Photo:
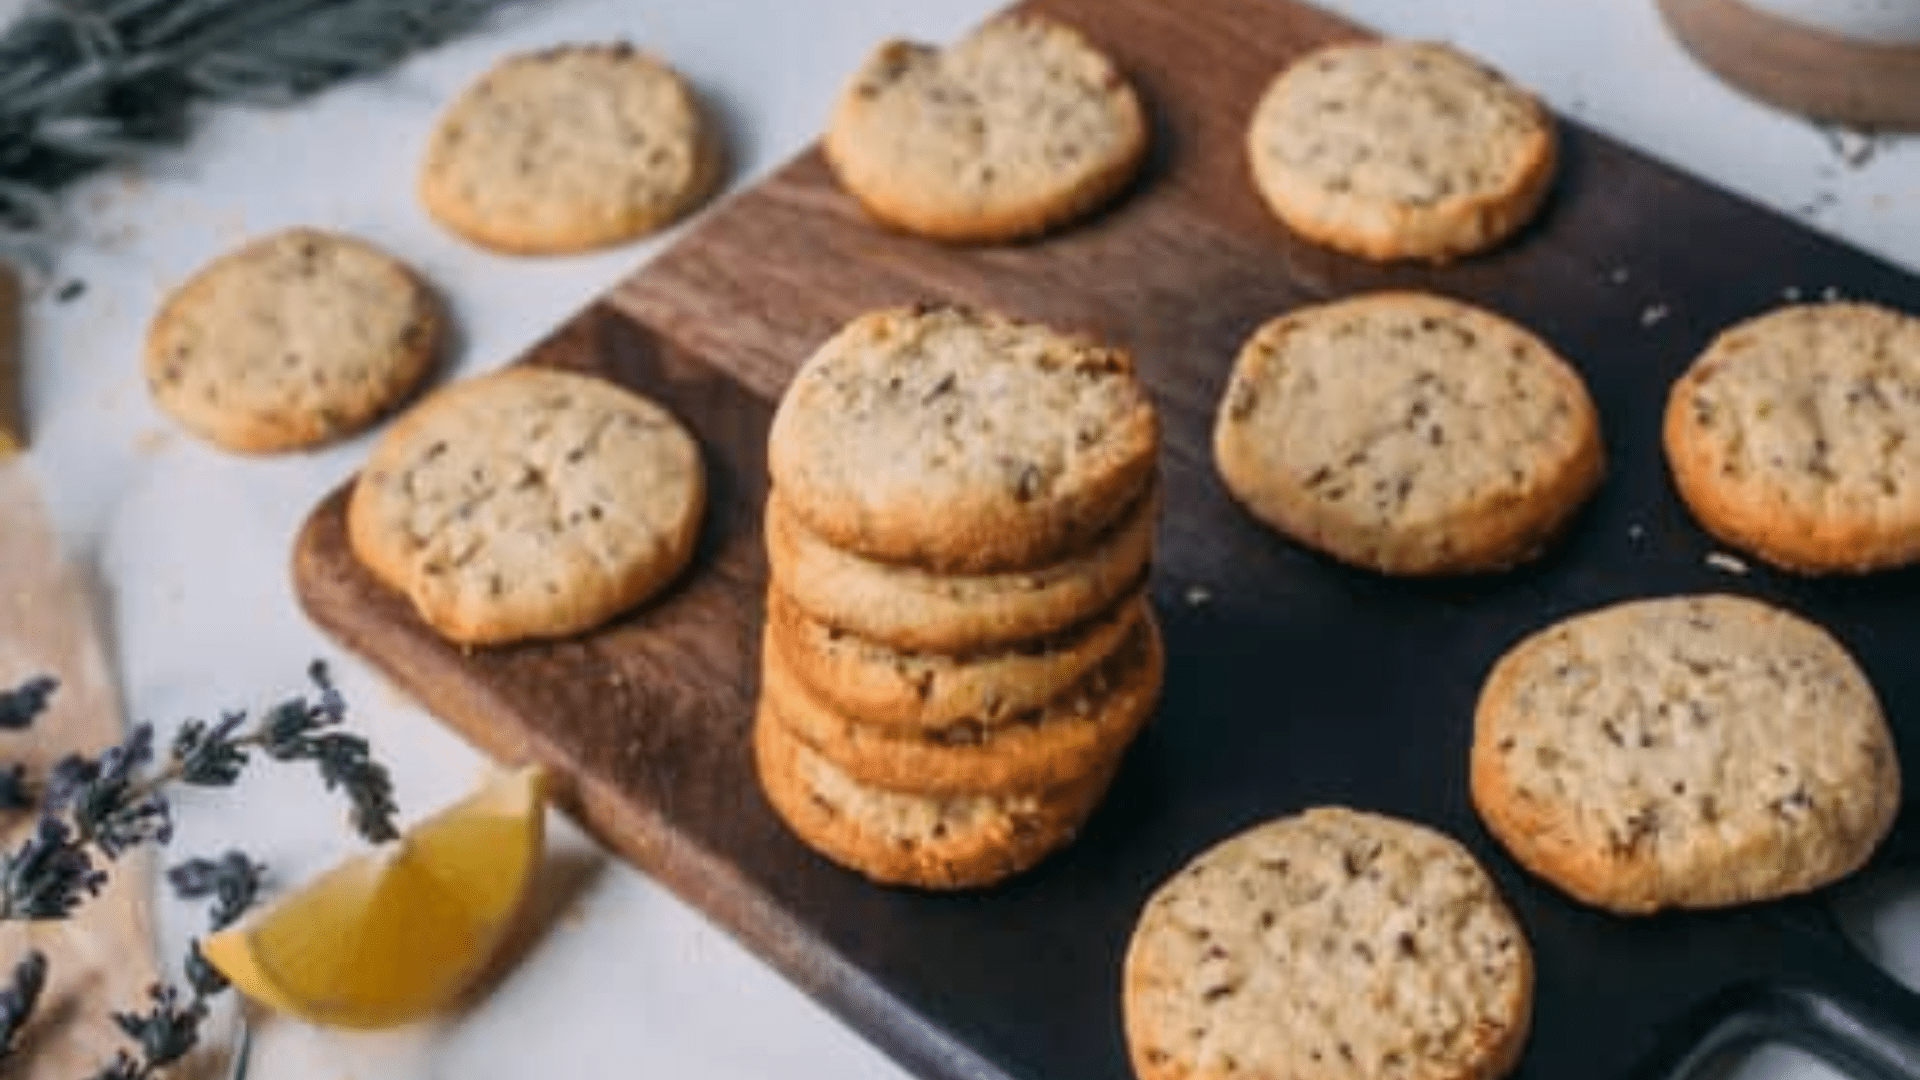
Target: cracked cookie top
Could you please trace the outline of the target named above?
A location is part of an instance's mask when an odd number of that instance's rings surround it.
[[[1260,327],[1243,346],[1226,387],[1214,430],[1214,458],[1228,489],[1257,517],[1289,536],[1354,565],[1396,574],[1422,575],[1496,570],[1532,558],[1558,532],[1602,480],[1603,454],[1595,408],[1578,374],[1537,337],[1506,319],[1456,301],[1419,293],[1382,293],[1295,310]]]
[[[148,331],[144,351],[144,375],[154,403],[194,436],[228,451],[252,454],[280,453],[319,447],[358,433],[401,404],[428,377],[445,341],[445,319],[439,298],[415,272],[385,252],[350,236],[296,227],[260,237],[208,263],[166,299]]]
[[[506,57],[464,91],[441,117],[429,139],[417,183],[421,204],[440,225],[478,245],[513,254],[563,254],[615,245],[664,228],[692,211],[720,183],[724,157],[718,132],[687,82],[663,60],[624,43],[568,45]]]
[[[1781,567],[1808,573],[1863,572],[1908,564],[1920,558],[1920,319],[1883,307],[1859,302],[1788,306],[1737,324],[1718,336],[1671,390],[1665,421],[1665,448],[1678,490],[1703,526],[1721,539]]]
[[[1313,241],[1370,259],[1447,260],[1481,251],[1503,241],[1533,215],[1550,187],[1558,157],[1552,118],[1532,95],[1463,53],[1443,44],[1412,41],[1373,41],[1330,45],[1303,56],[1276,77],[1262,96],[1247,127],[1246,148],[1255,185],[1279,219]]]
[[[797,372],[778,406],[769,435],[769,471],[782,502],[809,531],[847,551],[872,559],[942,572],[977,573],[1035,568],[1056,562],[1091,543],[1136,502],[1153,475],[1158,445],[1158,419],[1128,352],[1030,322],[954,307],[879,310],[854,319],[820,347]]]
[[[1709,594],[1628,602],[1565,620],[1522,641],[1497,663],[1481,691],[1470,761],[1472,800],[1491,831],[1522,864],[1584,902],[1625,913],[1726,906],[1804,892],[1837,879],[1862,865],[1890,827],[1900,800],[1900,776],[1888,727],[1868,678],[1834,637],[1806,620],[1754,600]]]
[[[1148,123],[1134,88],[1109,59],[1074,28],[1040,15],[1014,14],[997,17],[948,47],[938,48],[899,40],[883,43],[868,57],[840,95],[823,142],[825,154],[838,179],[873,216],[896,228],[952,242],[996,242],[1028,237],[1068,223],[1113,197],[1134,176],[1148,144]]]
[[[1227,839],[1194,859],[1153,893],[1136,925],[1125,959],[1123,1000],[1126,1036],[1136,1074],[1144,1080],[1234,1080],[1241,1077],[1285,1077],[1302,1080],[1488,1080],[1506,1073],[1518,1058],[1530,1026],[1534,971],[1528,941],[1487,874],[1459,842],[1421,825],[1377,814],[1326,806],[1264,823]]]
[[[705,482],[700,452],[692,436],[662,406],[602,379],[535,367],[515,367],[450,386],[418,404],[382,437],[354,486],[348,510],[349,537],[356,556],[387,584],[408,596],[422,618],[449,639],[471,645],[567,636],[595,627],[653,595],[684,567],[691,555],[704,508]]]

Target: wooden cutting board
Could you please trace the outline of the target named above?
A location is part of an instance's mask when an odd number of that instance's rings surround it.
[[[941,248],[871,227],[811,151],[714,213],[676,247],[578,315],[525,359],[602,374],[668,402],[702,438],[712,473],[712,512],[694,568],[670,595],[606,630],[560,644],[464,652],[441,643],[356,565],[344,541],[341,492],[318,507],[297,543],[294,578],[311,618],[493,755],[551,762],[573,779],[572,810],[608,843],[691,901],[909,1067],[931,1077],[1125,1077],[1117,976],[1126,937],[1147,893],[1194,853],[1246,825],[1318,802],[1341,802],[1421,819],[1464,839],[1492,869],[1526,926],[1540,960],[1536,1025],[1519,1075],[1560,1080],[1662,1074],[1712,1049],[1760,1035],[1789,1037],[1864,1069],[1920,1063],[1919,1002],[1851,951],[1818,898],[1720,913],[1626,921],[1579,908],[1522,874],[1475,822],[1466,797],[1466,752],[1477,685],[1501,650],[1551,619],[1625,597],[1719,588],[1771,598],[1832,626],[1878,679],[1905,753],[1920,745],[1920,574],[1813,583],[1709,568],[1711,546],[1675,501],[1660,458],[1657,423],[1668,384],[1719,328],[1799,294],[1833,290],[1920,311],[1920,281],[1569,124],[1559,189],[1538,225],[1502,252],[1449,268],[1374,268],[1300,243],[1271,220],[1246,181],[1240,139],[1249,110],[1270,74],[1304,49],[1359,32],[1327,14],[1276,0],[1036,0],[1024,6],[1080,25],[1137,77],[1152,107],[1156,150],[1141,182],[1106,215],[1045,242],[982,251]],[[875,306],[930,299],[961,301],[1093,331],[1132,347],[1165,415],[1165,509],[1153,587],[1171,652],[1164,704],[1080,842],[1036,871],[987,894],[936,897],[876,888],[814,856],[782,830],[753,783],[747,747],[765,569],[759,533],[767,420],[793,368],[845,319]],[[1530,324],[1579,364],[1601,405],[1612,475],[1568,543],[1542,565],[1497,579],[1411,585],[1344,570],[1272,536],[1232,505],[1209,467],[1207,431],[1233,354],[1260,321],[1299,304],[1392,285],[1427,288],[1481,302]],[[1906,857],[1914,831],[1909,813],[1882,861]]]

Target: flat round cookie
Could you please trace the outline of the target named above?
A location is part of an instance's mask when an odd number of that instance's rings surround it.
[[[1281,72],[1264,91],[1247,128],[1246,146],[1255,185],[1273,212],[1290,228],[1314,242],[1368,259],[1444,261],[1489,249],[1509,237],[1534,215],[1552,183],[1557,155],[1554,121],[1533,96],[1474,60],[1441,43],[1376,41],[1328,46],[1307,54]]]
[[[900,650],[811,618],[775,586],[767,592],[767,647],[780,653],[782,662],[832,710],[899,733],[935,732],[967,720],[985,726],[999,725],[1038,708],[1062,694],[1100,667],[1151,611],[1145,596],[1127,599],[1062,633],[1015,647],[958,655]]]
[[[902,651],[962,654],[1017,646],[1057,635],[1108,609],[1144,586],[1154,545],[1159,503],[1156,491],[1140,495],[1126,517],[1084,551],[1050,566],[1030,570],[968,575],[945,574],[874,561],[834,547],[798,523],[783,492],[776,490],[768,499],[765,515],[767,554],[774,587],[810,618]]]
[[[1790,306],[1740,323],[1720,334],[1671,389],[1663,428],[1666,454],[1679,492],[1702,526],[1721,540],[1785,569],[1812,574],[1869,572],[1920,561],[1920,318],[1862,302]]]
[[[1134,1070],[1140,1080],[1236,1080],[1243,1077],[1286,1077],[1292,1080],[1495,1080],[1516,1065],[1530,1027],[1534,973],[1528,941],[1486,873],[1459,843],[1422,825],[1342,808],[1317,808],[1250,828],[1203,853],[1160,887],[1147,902],[1128,945],[1123,972],[1123,1026]]]
[[[1419,293],[1383,293],[1295,310],[1258,328],[1239,353],[1217,416],[1212,442],[1216,465],[1229,491],[1256,517],[1284,534],[1354,565],[1400,576],[1498,571],[1534,557],[1561,531],[1602,480],[1605,465],[1596,409],[1579,375],[1538,338],[1509,320],[1455,301]]]
[[[445,228],[481,246],[511,254],[564,254],[619,244],[665,227],[693,209],[717,186],[722,169],[718,137],[686,83],[665,63],[625,44],[564,46],[506,58],[461,94],[442,116],[429,139],[418,181],[418,195],[426,211]]]
[[[1471,761],[1472,800],[1489,829],[1520,863],[1581,901],[1620,913],[1728,906],[1802,893],[1839,879],[1864,863],[1890,827],[1900,801],[1900,777],[1891,737],[1871,685],[1842,646],[1822,629],[1787,612],[1741,597],[1708,595],[1628,602],[1571,618],[1532,635],[1501,658],[1485,683],[1476,712]]]
[[[401,403],[422,383],[434,366],[445,336],[441,303],[425,283],[402,263],[367,243],[338,234],[297,227],[262,237],[218,258],[193,275],[164,301],[144,341],[144,374],[154,403],[192,434],[216,446],[239,453],[266,454],[316,447],[360,432]]]
[[[762,669],[762,706],[769,716],[855,781],[890,791],[930,795],[981,795],[1057,788],[1092,773],[1108,771],[1150,716],[1158,699],[1164,673],[1164,654],[1157,626],[1149,615],[1103,665],[1053,701],[1024,715],[991,725],[969,717],[939,729],[909,732],[872,725],[833,710],[787,666],[779,650],[766,641]]]
[[[451,641],[479,645],[568,636],[592,629],[652,597],[681,571],[691,557],[705,506],[705,479],[700,450],[688,432],[662,406],[602,379],[543,368],[513,367],[444,388],[402,417],[380,440],[352,490],[346,516],[352,551],[380,580],[409,597],[422,619]]]
[[[950,47],[939,49],[902,41],[885,42],[869,56],[839,97],[822,146],[838,181],[876,218],[898,229],[950,242],[999,242],[1034,236],[1080,217],[1118,193],[1136,172],[1148,142],[1146,119],[1134,89],[1112,63],[1073,28],[1038,15],[1012,15],[995,18]]]
[[[856,782],[790,734],[783,725],[769,718],[763,703],[754,726],[755,765],[764,792],[773,809],[799,839],[825,857],[880,884],[939,890],[984,888],[1029,869],[1070,842],[1104,797],[1112,772],[1097,772],[1059,790],[995,795],[925,796],[890,792]]]
[[[956,307],[881,310],[854,319],[818,349],[799,369],[776,409],[769,438],[769,471],[786,504],[808,529],[849,552],[932,571],[973,573],[1043,566],[1088,543],[1131,505],[1153,475],[1158,445],[1158,418],[1126,352],[1035,324]]]

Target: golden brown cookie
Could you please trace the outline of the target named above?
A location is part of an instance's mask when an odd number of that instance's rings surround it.
[[[1458,842],[1419,824],[1341,808],[1317,808],[1251,828],[1202,853],[1156,891],[1142,912],[1127,949],[1123,977],[1123,1024],[1134,1071],[1141,1080],[1239,1080],[1271,1077],[1295,1080],[1494,1080],[1510,1071],[1521,1055],[1531,1023],[1534,969],[1526,937],[1484,870]]]
[[[1535,98],[1490,69],[1444,44],[1406,41],[1373,41],[1330,45],[1303,56],[1278,75],[1259,100],[1246,133],[1247,150],[1256,186],[1274,213],[1293,230],[1318,243],[1368,259],[1444,261],[1494,247],[1531,219],[1551,186],[1558,154],[1553,119]]]
[[[1039,15],[997,16],[951,47],[937,48],[901,41],[885,42],[868,57],[839,98],[822,145],[840,183],[878,220],[903,230],[947,242],[999,242],[1036,235],[1078,218],[1120,192],[1137,170],[1148,143],[1146,118],[1134,90],[1110,60],[1071,27]]]
[[[769,472],[787,507],[809,531],[848,552],[930,571],[974,574],[1046,566],[1083,547],[1127,510],[1154,474],[1159,422],[1127,352],[1040,325],[958,308],[887,309],[855,318],[818,349],[799,369],[778,405],[769,436]]]
[[[1920,561],[1920,319],[1869,303],[1789,306],[1743,322],[1721,333],[1672,388],[1665,417],[1664,446],[1679,493],[1705,529],[1723,541],[1783,568],[1806,573],[1862,573]]]
[[[1154,545],[1159,503],[1157,489],[1143,494],[1106,536],[1096,538],[1088,549],[1052,565],[1030,570],[966,575],[936,573],[912,567],[878,562],[838,549],[796,522],[782,491],[769,496],[765,514],[767,553],[774,586],[813,620],[844,629],[896,650],[963,654],[1012,647],[1061,633],[1108,609],[1144,586]]]
[[[1567,619],[1529,637],[1502,657],[1487,679],[1477,707],[1471,761],[1471,797],[1489,829],[1522,865],[1586,903],[1627,914],[1741,904],[1805,892],[1841,878],[1864,863],[1889,829],[1901,801],[1899,767],[1885,719],[1868,679],[1836,639],[1806,620],[1751,599],[1707,594],[1628,602]]]
[[[1394,291],[1297,309],[1256,330],[1238,356],[1216,420],[1213,443],[1216,466],[1231,493],[1257,517],[1281,532],[1354,565],[1400,575],[1455,574],[1499,570],[1533,558],[1562,530],[1603,479],[1603,450],[1596,409],[1578,373],[1529,331],[1492,313],[1437,296]]]
[[[1073,687],[1101,665],[1148,614],[1150,606],[1144,595],[1126,599],[1057,635],[1014,646],[958,655],[900,650],[811,618],[775,586],[767,595],[768,647],[777,651],[798,680],[811,688],[824,706],[868,724],[907,733],[936,731],[966,720],[991,727],[1038,708]]]
[[[699,447],[683,426],[660,405],[600,378],[520,365],[455,384],[424,400],[386,431],[352,489],[346,518],[353,553],[388,586],[408,596],[422,619],[450,640],[471,645],[563,637],[594,628],[658,593],[690,560],[705,506],[705,476]]]
[[[891,791],[929,795],[988,794],[1051,789],[1069,784],[1091,773],[1108,771],[1148,719],[1158,699],[1164,673],[1164,654],[1157,626],[1149,614],[1103,664],[1056,699],[1026,714],[992,724],[966,717],[942,728],[908,732],[867,724],[862,718],[836,712],[790,670],[771,641],[763,643],[762,708],[803,742],[857,782]]]
[[[253,455],[317,447],[362,431],[409,397],[431,372],[444,342],[445,322],[439,300],[415,272],[366,242],[338,234],[298,227],[262,237],[214,260],[167,297],[147,333],[143,370],[154,403],[193,435],[223,449]]]
[[[763,791],[777,814],[803,842],[830,860],[882,884],[944,891],[985,887],[1027,870],[1069,843],[1100,802],[1112,777],[1110,772],[1092,774],[1056,791],[995,795],[924,796],[891,792],[857,783],[791,735],[783,725],[769,718],[763,703],[754,727],[755,764]]]
[[[417,185],[422,206],[442,226],[486,248],[513,254],[564,254],[619,244],[662,228],[682,217],[712,192],[722,173],[720,141],[689,87],[667,63],[623,44],[565,46],[509,57],[481,77],[451,105],[431,134]]]

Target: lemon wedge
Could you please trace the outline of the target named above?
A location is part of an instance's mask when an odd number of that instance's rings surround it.
[[[544,800],[550,777],[543,769],[532,767],[493,774],[471,794],[408,830],[398,841],[345,861],[240,924],[209,937],[200,945],[205,958],[244,994],[269,1007],[320,1025],[365,1029],[391,1027],[421,1019],[445,1007],[473,982],[492,956],[530,884],[544,848]]]

